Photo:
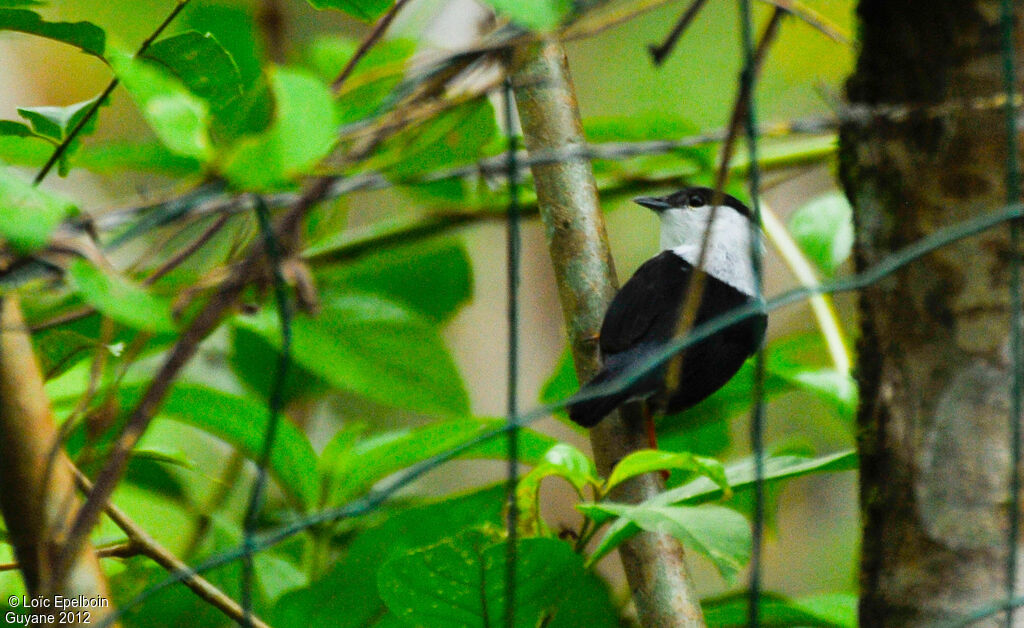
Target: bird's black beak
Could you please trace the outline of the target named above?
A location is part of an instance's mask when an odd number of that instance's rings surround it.
[[[660,212],[670,208],[671,204],[663,197],[636,197],[632,201],[642,206],[660,213]]]

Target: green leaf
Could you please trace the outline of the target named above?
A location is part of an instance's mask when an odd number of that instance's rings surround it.
[[[208,105],[211,115],[211,131],[215,138],[222,138],[226,141],[232,140],[243,130],[254,132],[263,131],[263,126],[246,129],[244,123],[252,110],[270,108],[269,98],[265,85],[260,81],[252,89],[248,89],[232,56],[211,33],[189,31],[157,41],[145,52],[144,57],[168,69],[190,92],[203,99]]]
[[[545,31],[555,29],[572,8],[571,0],[486,0],[498,13],[506,16],[514,22],[531,30]]]
[[[621,460],[614,468],[607,481],[606,492],[627,479],[639,475],[661,470],[677,469],[700,474],[710,479],[728,495],[731,493],[725,474],[724,468],[718,460],[694,455],[688,452],[675,453],[661,450],[642,450],[631,453]]]
[[[173,332],[176,327],[171,314],[171,308],[169,302],[148,292],[145,288],[115,273],[103,271],[82,258],[77,258],[68,265],[68,275],[77,293],[88,303],[105,315],[116,321],[133,328],[151,332]]]
[[[14,121],[6,120],[0,120],[0,135],[6,136],[25,137],[34,137],[35,135],[34,131],[26,124]]]
[[[43,20],[39,14],[29,10],[9,8],[0,8],[0,30],[11,30],[39,36],[61,42],[79,48],[84,52],[93,56],[102,57],[105,47],[105,31],[94,24],[84,21],[71,23],[63,22],[48,22]]]
[[[161,408],[161,414],[199,428],[237,447],[241,453],[253,460],[257,460],[262,450],[269,413],[265,404],[186,380],[177,382],[171,390]],[[300,509],[306,509],[315,503],[319,487],[316,470],[317,466],[316,456],[306,436],[284,417],[280,418],[269,463],[269,471],[286,493]],[[118,394],[121,408],[134,408],[147,387],[141,383],[120,387]]]
[[[21,117],[30,122],[34,132],[37,136],[52,139],[56,144],[66,139],[74,128],[78,126],[89,112],[100,97],[100,95],[92,99],[64,107],[43,107],[19,108],[18,112]],[[78,151],[83,137],[95,130],[98,116],[94,114],[81,128],[60,157],[58,165],[58,171],[61,176],[66,176],[69,170],[69,158]]]
[[[213,147],[208,132],[210,117],[207,103],[189,91],[179,79],[152,62],[134,59],[125,53],[117,53],[110,56],[111,65],[133,99],[157,137],[171,152],[206,162],[213,158]]]
[[[428,625],[434,628],[461,628],[472,626],[502,625],[507,601],[505,597],[506,543],[491,544],[480,534],[464,534],[434,546],[393,558],[382,566],[378,574],[378,590],[391,612],[416,625]],[[546,612],[554,608],[575,579],[582,573],[581,559],[564,543],[551,539],[521,540],[516,546],[515,627],[531,628],[537,626]]]
[[[620,628],[624,625],[619,620],[619,612],[611,597],[607,585],[603,579],[591,571],[585,571],[583,576],[573,581],[569,589],[564,595],[557,608],[553,620],[546,624],[546,628]]]
[[[231,349],[229,357],[229,363],[233,371],[245,385],[263,399],[268,399],[274,386],[275,375],[271,369],[266,368],[266,364],[276,364],[280,354],[279,347],[273,344],[265,334],[240,325],[233,325],[231,331]],[[311,398],[329,391],[331,386],[322,378],[298,364],[293,363],[289,369],[283,385],[282,398],[286,404],[295,400]]]
[[[401,511],[387,518],[379,525],[361,532],[352,542],[343,558],[335,563],[324,576],[303,589],[286,594],[279,601],[269,619],[273,625],[282,628],[307,628],[311,625],[327,625],[336,628],[363,628],[387,610],[377,592],[377,571],[383,562],[416,548],[431,545],[468,527],[485,524],[500,525],[506,487],[500,484],[466,494],[453,496]]]
[[[31,123],[33,131],[37,134],[58,141],[63,140],[72,128],[76,126],[95,103],[98,97],[64,107],[54,107],[50,106],[38,107],[22,107],[17,109],[20,116]]]
[[[662,154],[638,155],[627,159],[593,160],[594,170],[599,182],[619,186],[623,180],[638,179],[648,181],[660,179],[677,181],[679,177],[697,178],[712,171],[714,160],[713,149],[708,146],[679,148]],[[668,115],[661,110],[656,113],[624,116],[592,117],[584,121],[585,135],[591,143],[652,141],[660,141],[690,137],[701,132],[701,128],[689,121]]]
[[[854,231],[852,219],[852,209],[844,194],[840,192],[832,192],[816,198],[799,208],[789,217],[788,230],[804,252],[818,267],[825,274],[831,276],[835,271],[850,255],[854,240]]]
[[[165,67],[185,85],[191,92],[207,101],[212,108],[224,107],[242,94],[242,79],[238,68],[231,56],[212,34],[189,31],[156,41],[144,53],[143,58],[153,61]]]
[[[368,22],[376,19],[385,13],[393,4],[393,0],[308,0],[310,5],[317,9],[336,9]]]
[[[340,505],[368,490],[378,480],[436,455],[441,454],[476,437],[503,427],[504,421],[500,419],[466,418],[437,423],[413,429],[401,430],[380,435],[343,447],[344,443],[328,444],[333,460],[323,460],[331,466],[323,469],[325,486],[329,488],[327,505]],[[556,442],[552,438],[524,427],[519,434],[519,455],[523,462],[532,463],[541,458]],[[460,458],[504,459],[507,454],[507,440],[499,435],[459,454]],[[351,434],[342,431],[335,439],[351,440]],[[340,450],[345,450],[342,455],[336,454]]]
[[[201,170],[201,163],[195,159],[174,154],[160,143],[155,141],[148,142],[112,142],[87,146],[79,152],[74,161],[76,166],[100,173],[120,173],[124,171],[132,171],[153,173],[171,177],[184,178],[197,173]]]
[[[40,369],[47,380],[60,375],[75,365],[78,361],[91,355],[91,351],[99,346],[98,340],[89,337],[75,331],[59,328],[42,330],[32,334],[32,339],[40,365]]]
[[[539,494],[542,480],[551,476],[561,477],[570,483],[582,499],[584,490],[587,485],[599,486],[600,481],[593,463],[583,452],[565,443],[559,443],[545,453],[541,462],[532,470],[520,479],[516,489],[516,500],[519,510],[519,531],[525,536],[537,536],[548,532],[540,514]]]
[[[645,530],[670,534],[708,558],[714,563],[722,577],[731,583],[749,560],[751,555],[752,539],[750,525],[742,515],[734,510],[720,506],[707,504],[698,506],[659,506],[644,504],[634,506],[623,504],[599,503],[578,506],[587,514],[594,511],[616,515],[630,521]],[[589,561],[592,565],[596,559],[592,557]]]
[[[796,456],[775,456],[764,459],[764,481],[768,484],[813,474],[857,469],[857,454],[851,450],[815,458]],[[705,502],[723,497],[723,489],[707,478],[701,477],[683,486],[663,492],[647,501],[643,505],[662,506],[681,503],[692,504]],[[592,553],[588,561],[593,564],[622,542],[637,532],[638,528],[629,521],[621,518],[610,526],[599,544]],[[754,470],[753,461],[749,459],[728,465],[725,470],[728,483],[735,492],[754,484]]]
[[[469,300],[472,294],[472,270],[468,256],[461,242],[452,238],[443,238],[375,250],[354,260],[319,267],[335,259],[334,251],[345,245],[340,237],[309,248],[304,255],[316,268],[317,285],[324,296],[356,290],[375,294],[395,300],[436,322],[442,322],[451,318],[459,308]]]
[[[321,314],[315,318],[300,316],[294,318],[292,351],[295,363],[335,386],[384,404],[439,416],[458,416],[468,414],[469,406],[467,394],[455,365],[436,329],[423,319],[397,304],[375,296],[351,293],[323,303]],[[258,333],[276,347],[280,346],[276,313],[265,309],[255,316],[239,316],[234,319],[234,325]]]
[[[828,354],[821,336],[818,332],[804,332],[772,340],[766,349],[766,374],[763,390],[764,400],[771,400],[787,392],[800,391],[812,394],[830,403],[841,418],[849,420],[856,408],[858,398],[856,384],[849,374],[839,372],[826,362]],[[659,434],[667,437],[665,443],[677,442],[679,447],[686,449],[685,434],[690,431],[724,423],[728,419],[748,411],[753,398],[754,369],[752,359],[747,361],[729,382],[704,401],[681,413],[665,417],[659,424]],[[671,437],[679,432],[678,438]]]
[[[12,248],[21,253],[27,253],[40,248],[46,245],[52,233],[65,217],[76,213],[77,209],[72,202],[24,181],[6,169],[0,169],[0,235]]]
[[[305,174],[330,152],[336,141],[336,122],[332,95],[327,86],[311,75],[292,69],[277,67],[270,75],[270,84],[275,104],[274,118],[269,128],[261,134],[241,139],[223,167],[225,175],[236,185],[246,189],[266,190],[279,187]]]
[[[385,169],[398,178],[409,178],[444,167],[452,167],[479,159],[483,153],[482,149],[497,132],[493,108],[487,99],[479,99],[456,106],[443,112],[434,118],[397,134],[384,142],[377,156],[369,167]]]
[[[840,593],[820,595],[793,600],[777,594],[761,593],[759,611],[761,625],[770,627],[797,626],[828,628],[856,628],[857,597],[851,594]],[[748,624],[749,594],[743,592],[709,600],[702,600],[702,610],[708,628],[745,628]]]

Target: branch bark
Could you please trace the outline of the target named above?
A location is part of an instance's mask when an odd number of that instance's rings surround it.
[[[89,608],[92,621],[100,620],[112,612],[106,579],[91,544],[81,543],[70,562],[65,579],[54,580],[52,571],[54,555],[70,525],[78,505],[73,478],[59,438],[39,368],[21,312],[17,296],[12,294],[0,298],[0,441],[3,445],[3,453],[0,457],[0,506],[28,592],[34,596],[51,596],[102,598],[108,603],[107,607]]]
[[[600,359],[597,338],[605,311],[618,288],[592,171],[588,160],[580,158],[532,166],[541,216],[545,228],[577,373],[583,382],[599,371]],[[581,147],[585,142],[565,55],[559,43],[545,42],[517,48],[513,60],[513,83],[526,146],[530,153]],[[682,545],[670,535],[644,532],[622,544],[619,550],[641,622],[648,628],[704,626],[702,611],[686,570]],[[605,476],[621,458],[648,445],[641,412],[637,404],[628,404],[590,430],[598,470]],[[657,474],[642,475],[620,486],[612,496],[617,502],[638,503],[656,495],[662,488]]]
[[[859,442],[863,528],[860,623],[865,626],[928,626],[957,619],[987,602],[1006,597],[1007,560],[1021,561],[1019,544],[1008,556],[1008,516],[1010,509],[1011,389],[1009,260],[1016,256],[1005,228],[944,247],[861,293]],[[895,250],[948,224],[1005,205],[1007,143],[1002,112],[952,108],[942,116],[909,115],[899,119],[868,118],[864,124],[847,124],[841,133],[841,176],[856,210],[857,270],[864,270]],[[847,87],[849,100],[859,106],[930,105],[1002,92],[998,2],[994,0],[944,0],[924,6],[912,0],[860,0],[862,54]],[[1024,19],[1024,5],[1015,3],[1017,37]]]

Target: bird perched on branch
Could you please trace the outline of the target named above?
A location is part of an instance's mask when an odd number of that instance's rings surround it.
[[[712,207],[714,193],[710,188],[690,187],[663,197],[639,197],[633,201],[660,214],[660,253],[643,264],[615,296],[608,309],[601,328],[599,342],[604,365],[601,371],[581,389],[581,393],[592,392],[599,386],[635,370],[648,359],[662,351],[669,342],[686,331],[681,325],[686,299],[699,299],[693,326],[700,325],[734,309],[758,300],[751,254],[751,212],[739,199],[721,193],[718,208]],[[584,427],[592,427],[621,404],[630,400],[647,400],[667,413],[680,412],[698,403],[726,384],[762,343],[766,324],[766,315],[763,311],[721,330],[685,349],[671,391],[666,382],[666,365],[644,375],[621,391],[578,402],[569,406],[570,419]],[[706,252],[701,260],[709,221],[712,225]],[[700,288],[700,294],[689,294],[691,285]],[[697,280],[699,264],[705,273],[702,280]]]

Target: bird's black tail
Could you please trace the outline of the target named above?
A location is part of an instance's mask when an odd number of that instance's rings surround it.
[[[622,392],[606,396],[601,396],[568,405],[568,411],[570,419],[583,427],[589,428],[595,425],[630,397],[631,391],[622,391]],[[614,378],[615,374],[607,370],[603,370],[579,390],[580,394],[589,392],[594,388]]]

